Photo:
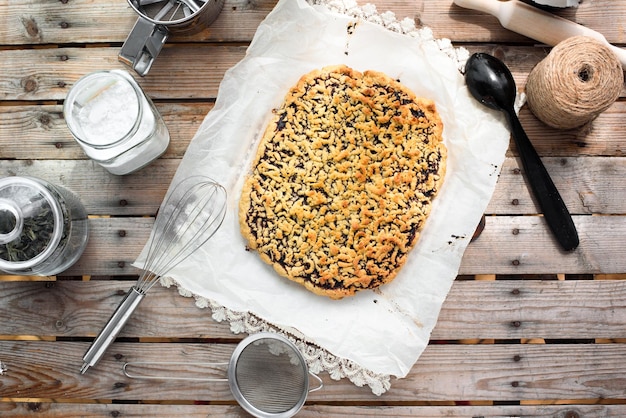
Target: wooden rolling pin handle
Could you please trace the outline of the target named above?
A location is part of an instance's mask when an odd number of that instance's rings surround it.
[[[561,17],[547,12],[517,0],[454,0],[455,4],[461,7],[488,13],[496,17],[505,28],[551,46],[555,46],[561,41],[574,36],[586,36],[594,38],[607,45],[615,54],[621,63],[623,68],[626,69],[626,50],[611,45],[603,35],[593,30]]]

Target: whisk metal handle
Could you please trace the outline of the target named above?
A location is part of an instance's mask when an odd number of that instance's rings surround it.
[[[105,326],[93,342],[83,357],[83,365],[79,373],[83,374],[91,367],[97,364],[105,352],[117,336],[141,301],[146,296],[133,286],[127,293]]]

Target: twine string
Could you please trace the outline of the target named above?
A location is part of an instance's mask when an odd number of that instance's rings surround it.
[[[577,36],[566,39],[555,46],[547,57],[534,67],[529,75],[526,86],[526,92],[529,109],[536,117],[549,126],[560,129],[569,129],[579,127],[592,121],[614,103],[620,95],[624,81],[622,66],[613,52],[601,42],[589,37]]]

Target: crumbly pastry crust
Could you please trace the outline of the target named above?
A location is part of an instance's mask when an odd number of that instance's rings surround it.
[[[432,201],[443,183],[446,165],[446,150],[442,137],[443,124],[432,101],[417,97],[399,82],[380,72],[368,71],[361,73],[342,64],[313,71],[303,76],[289,92],[280,108],[276,109],[259,144],[250,175],[245,180],[239,204],[239,224],[250,249],[255,251],[282,276],[301,284],[314,293],[336,299],[352,295],[361,289],[373,289],[395,278],[416,243],[430,211]]]

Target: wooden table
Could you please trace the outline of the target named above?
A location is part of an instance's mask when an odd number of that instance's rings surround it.
[[[138,381],[124,378],[120,367],[127,358],[213,360],[227,358],[241,337],[194,306],[194,300],[179,296],[174,289],[154,288],[100,364],[83,376],[79,374],[83,354],[138,274],[131,264],[146,241],[154,215],[192,136],[213,104],[224,72],[241,59],[258,25],[277,0],[227,0],[222,14],[210,28],[191,38],[169,40],[149,75],[139,81],[161,112],[172,136],[171,146],[164,157],[136,174],[116,178],[88,160],[67,131],[61,107],[69,88],[82,75],[100,69],[124,68],[116,56],[137,17],[125,0],[1,0],[0,13],[0,176],[25,175],[40,177],[79,193],[90,215],[91,239],[83,257],[70,270],[56,277],[2,277],[0,285],[0,413],[4,416],[243,416],[225,384]],[[407,378],[393,381],[391,390],[379,397],[346,381],[334,381],[324,372],[325,389],[311,394],[301,416],[537,416],[586,417],[626,416],[626,171],[626,102],[623,97],[588,127],[563,132],[545,127],[524,107],[521,120],[573,214],[582,241],[579,249],[569,255],[560,252],[540,216],[518,165],[514,146],[510,149],[481,234],[467,249],[458,277],[444,305],[432,341]],[[453,6],[451,0],[373,0],[379,11],[391,10],[400,18],[408,16],[471,52],[486,51],[503,59],[510,67],[521,89],[529,72],[550,49],[502,28],[494,17]],[[578,9],[558,10],[558,14],[603,32],[611,43],[626,45],[626,2],[613,0],[585,0]]]

